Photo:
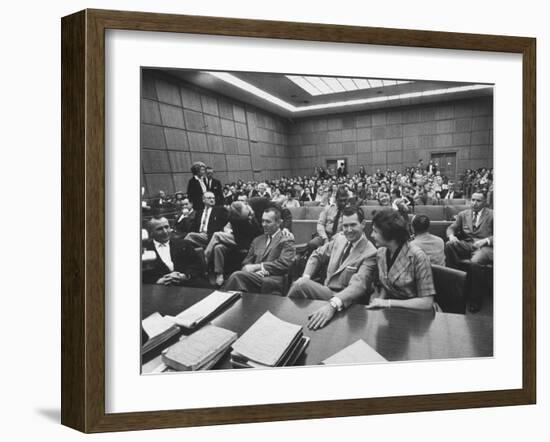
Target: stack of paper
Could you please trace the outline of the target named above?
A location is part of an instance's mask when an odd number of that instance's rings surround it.
[[[240,292],[231,291],[227,292],[215,291],[214,292],[202,300],[193,305],[179,314],[174,319],[175,323],[187,329],[194,329],[206,321],[235,300],[240,297]]]
[[[144,354],[159,346],[175,335],[180,331],[180,328],[176,325],[171,317],[166,316],[164,317],[157,312],[156,312],[142,320],[142,326],[149,338],[142,346],[142,354]]]
[[[328,365],[361,364],[370,363],[388,362],[387,360],[377,352],[363,340],[359,338],[359,340],[350,345],[328,358],[321,362],[321,364]]]
[[[234,367],[247,368],[262,368],[293,365],[302,353],[309,342],[309,338],[303,336],[302,327],[281,320],[269,312],[267,312],[250,327],[233,345],[233,350],[231,354],[231,362]]]
[[[237,333],[228,330],[208,324],[190,335],[182,337],[179,342],[162,352],[162,360],[166,366],[178,371],[199,370],[205,370],[210,368],[218,362],[237,338]]]

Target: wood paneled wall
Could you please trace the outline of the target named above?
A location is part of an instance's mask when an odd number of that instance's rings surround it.
[[[292,174],[297,175],[310,174],[315,165],[325,166],[327,159],[347,159],[348,169],[352,173],[358,170],[360,165],[364,165],[368,173],[381,169],[389,168],[399,170],[416,165],[420,158],[427,164],[432,153],[456,152],[458,173],[469,168],[493,167],[493,115],[492,96],[472,99],[366,112],[351,113],[319,118],[306,119],[290,126],[289,143],[292,160]]]
[[[290,156],[288,150],[288,125],[285,120],[248,105],[223,97],[190,85],[176,78],[148,70],[142,70],[141,129],[142,181],[148,196],[156,195],[161,189],[170,194],[180,190],[186,192],[188,181],[191,177],[190,168],[193,162],[202,161],[214,168],[216,177],[224,183],[235,181],[240,178],[244,180],[259,180],[291,175]]]
[[[215,168],[215,176],[225,184],[241,179],[246,180],[261,180],[294,175],[310,175],[316,165],[325,165],[327,159],[347,159],[349,171],[353,173],[363,164],[369,172],[384,168],[402,169],[416,164],[421,157],[426,165],[431,153],[456,152],[458,172],[468,168],[493,167],[493,114],[492,97],[487,97],[367,112],[358,112],[305,119],[292,122],[254,107],[193,86],[169,75],[144,69],[142,73],[141,128],[142,181],[148,196],[156,195],[161,188],[170,194],[180,190],[186,192],[192,162],[202,161]]]

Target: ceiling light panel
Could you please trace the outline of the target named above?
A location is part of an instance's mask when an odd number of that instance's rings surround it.
[[[293,113],[298,114],[305,111],[325,109],[333,109],[364,104],[404,100],[421,97],[434,96],[486,89],[492,89],[493,86],[480,84],[454,87],[442,89],[436,89],[399,94],[394,94],[387,96],[380,96],[320,104],[297,107],[278,98],[238,78],[231,74],[223,72],[204,72],[259,97]],[[320,77],[302,77],[305,79],[318,90],[326,90],[330,88],[322,81]],[[382,80],[373,80],[369,79],[370,84],[381,84]],[[297,84],[299,84],[291,78],[292,76],[286,76]],[[352,79],[355,84],[358,79]],[[343,88],[343,84],[339,85]]]
[[[304,90],[309,94],[313,96],[333,94],[380,87],[389,87],[399,85],[397,84],[411,83],[411,81],[385,80],[353,78],[330,77],[308,76],[285,75],[286,77]]]

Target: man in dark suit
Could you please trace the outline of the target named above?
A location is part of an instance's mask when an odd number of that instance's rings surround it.
[[[456,190],[455,191],[455,187],[453,183],[449,183],[448,185],[448,189],[443,191],[442,190],[441,197],[443,199],[457,199],[462,198],[462,194],[460,191]]]
[[[197,213],[189,199],[190,198],[184,198],[182,201],[181,210],[182,211],[175,216],[175,223],[174,228],[177,233],[178,237],[185,237],[188,233],[192,231]]]
[[[242,270],[232,273],[224,286],[224,290],[233,290],[269,294],[274,293],[281,294],[284,279],[295,257],[294,240],[290,237],[285,237],[281,231],[281,212],[276,208],[272,207],[265,210],[262,216],[262,225],[264,233],[253,240],[248,253],[243,262]]]
[[[208,244],[214,232],[221,231],[227,222],[227,214],[225,208],[222,206],[215,206],[215,197],[213,193],[207,191],[203,196],[203,202],[204,208],[196,215],[192,233],[188,233],[185,239],[198,247],[206,247]]]
[[[469,310],[474,313],[480,310],[482,291],[480,287],[485,283],[482,278],[483,274],[481,267],[493,263],[493,211],[486,207],[486,199],[484,194],[477,192],[472,194],[471,201],[471,209],[464,210],[458,214],[455,221],[447,228],[447,235],[449,239],[445,247],[446,262],[448,267],[467,270],[470,290],[470,303]],[[470,260],[466,269],[460,261],[465,259]]]
[[[150,238],[143,243],[142,268],[142,282],[150,284],[179,285],[184,285],[193,284],[202,272],[201,262],[191,244],[184,241],[171,240],[172,231],[168,221],[165,217],[154,217],[149,221],[148,226]]]
[[[206,191],[207,193],[207,188],[204,177],[205,176],[206,168],[205,164],[202,162],[195,162],[191,168],[191,172],[194,176],[188,181],[187,194],[193,205],[194,209],[199,212],[204,208],[203,201],[203,196]]]
[[[156,198],[151,201],[151,207],[157,211],[157,212],[162,209],[170,207],[171,203],[171,199],[167,198],[165,193],[163,190],[159,190],[158,195]]]
[[[212,167],[208,166],[206,169],[206,177],[205,179],[207,191],[213,192],[215,196],[215,205],[220,206],[224,204],[223,190],[221,182],[213,177],[214,171]]]

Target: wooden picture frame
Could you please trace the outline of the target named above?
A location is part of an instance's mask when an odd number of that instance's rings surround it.
[[[62,18],[62,403],[61,418],[63,424],[84,432],[96,432],[316,418],[528,404],[536,403],[536,135],[536,41],[532,38],[315,24],[99,10],[85,10]],[[523,283],[523,380],[521,389],[505,390],[260,405],[111,414],[105,413],[105,189],[105,33],[106,29],[114,29],[316,41],[500,52],[521,54],[523,69]]]

